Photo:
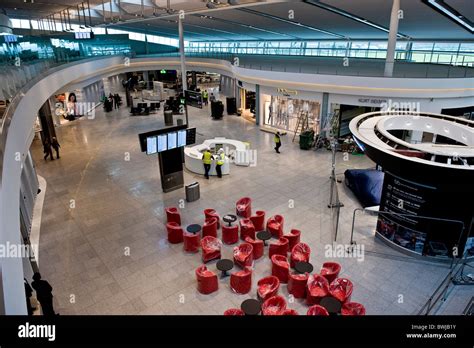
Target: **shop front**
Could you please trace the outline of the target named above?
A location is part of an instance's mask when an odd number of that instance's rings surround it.
[[[261,96],[263,104],[263,110],[261,123],[266,126],[292,132],[299,132],[303,129],[312,129],[317,135],[320,130],[321,102],[322,93],[293,90],[281,88],[262,88]]]

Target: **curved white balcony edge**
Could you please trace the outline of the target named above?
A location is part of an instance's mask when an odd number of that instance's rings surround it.
[[[101,58],[97,58],[75,62],[54,68],[29,83],[13,100],[1,122],[0,129],[0,192],[0,244],[21,244],[19,209],[20,178],[23,161],[31,144],[28,137],[34,124],[38,111],[44,102],[53,94],[64,87],[96,80],[100,78],[130,71],[153,69],[179,69],[179,59],[161,58],[145,58],[133,59],[127,64],[123,57]],[[301,74],[244,69],[233,65],[228,61],[192,58],[187,61],[188,70],[196,69],[219,73],[236,78],[246,83],[311,91],[322,91],[331,93],[382,96],[380,97],[435,98],[474,97],[474,79],[423,79],[362,77]],[[2,258],[0,264],[3,289],[5,314],[26,314],[23,280],[23,268],[21,258]]]

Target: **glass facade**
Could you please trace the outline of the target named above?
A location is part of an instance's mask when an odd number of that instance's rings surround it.
[[[218,41],[214,42],[186,42],[186,52],[190,54],[215,52],[233,54],[266,55],[309,56],[328,57],[344,57],[385,59],[387,51],[387,41],[257,41]],[[451,42],[447,43],[439,42],[415,42],[399,41],[396,46],[396,59],[408,62],[446,64],[474,67],[474,43],[467,43]]]

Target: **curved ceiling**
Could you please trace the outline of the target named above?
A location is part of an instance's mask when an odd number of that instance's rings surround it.
[[[354,1],[340,0],[261,1],[241,0],[237,1],[171,0],[169,9],[167,0],[113,0],[112,5],[110,1],[92,0],[87,1],[53,0],[23,0],[2,0],[1,6],[10,17],[36,19],[54,15],[57,20],[64,16],[68,8],[72,23],[77,23],[86,20],[86,24],[112,26],[117,29],[130,30],[171,37],[178,37],[178,30],[176,22],[179,11],[184,11],[185,17],[184,23],[185,39],[190,41],[225,40],[289,40],[336,39],[340,38],[373,40],[386,39],[388,35],[386,30],[389,26],[392,0],[358,0]],[[400,0],[402,13],[399,25],[399,34],[417,40],[474,40],[474,35],[472,30],[450,17],[449,12],[467,23],[474,21],[474,12],[471,0]],[[78,4],[80,10],[78,17],[77,12]],[[88,3],[90,3],[90,21]],[[439,9],[446,9],[446,13]]]

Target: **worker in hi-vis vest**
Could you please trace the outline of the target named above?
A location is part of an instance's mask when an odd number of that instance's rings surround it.
[[[211,165],[213,158],[212,153],[211,153],[209,148],[205,148],[207,149],[204,151],[202,159],[204,167],[206,180],[207,179],[209,179],[209,173],[211,166]]]
[[[216,162],[216,168],[217,176],[220,178],[222,178],[222,166],[224,165],[225,161],[225,153],[224,149],[220,148],[218,152]]]
[[[281,146],[281,137],[280,132],[276,132],[276,134],[274,136],[275,148],[274,148],[277,153],[280,153],[279,149]]]
[[[203,90],[202,93],[203,104],[206,105],[208,105],[208,96],[209,98],[208,92],[207,90]]]

